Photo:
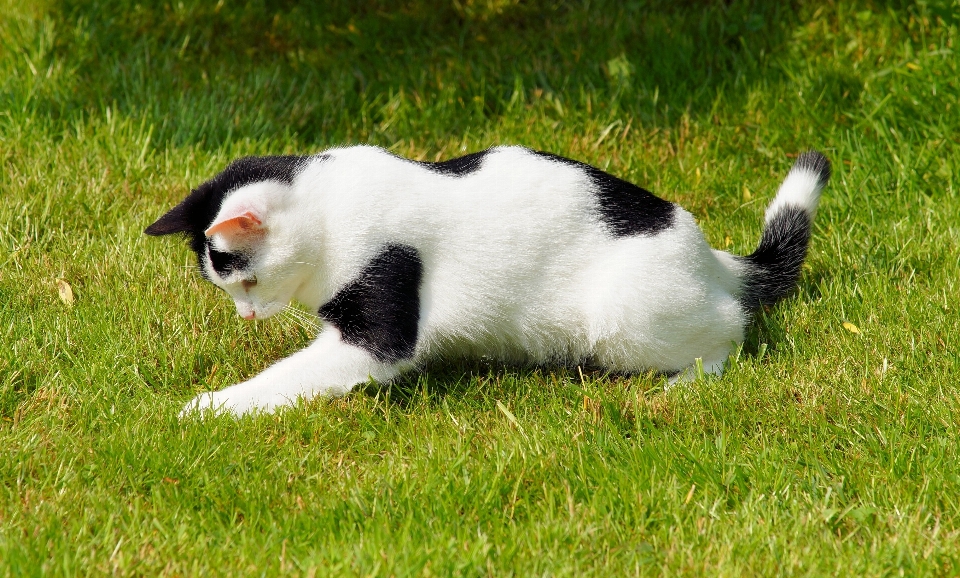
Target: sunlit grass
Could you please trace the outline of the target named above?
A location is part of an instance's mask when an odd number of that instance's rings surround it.
[[[957,6],[944,2],[901,6],[897,3],[590,3],[440,2],[289,4],[29,2],[3,0],[0,12],[0,551],[4,575],[79,574],[529,575],[960,574],[960,473],[958,469],[960,237]],[[435,160],[498,144],[522,144],[590,162],[680,203],[695,214],[714,246],[746,254],[758,241],[763,210],[798,151],[817,147],[833,161],[834,175],[822,202],[798,294],[761,315],[724,376],[667,392],[655,376],[616,377],[572,368],[510,368],[486,361],[431,365],[391,386],[371,384],[339,400],[319,400],[273,416],[180,424],[175,414],[196,392],[234,384],[309,342],[313,329],[287,317],[251,325],[237,318],[227,299],[199,277],[185,245],[142,236],[143,227],[238,155],[313,151],[349,142],[372,142],[413,158]],[[71,305],[57,294],[61,280],[74,292]]]

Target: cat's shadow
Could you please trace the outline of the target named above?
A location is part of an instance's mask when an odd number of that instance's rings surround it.
[[[390,405],[401,408],[408,408],[424,400],[441,402],[448,398],[454,399],[469,396],[486,382],[494,382],[500,384],[506,379],[518,385],[529,379],[545,372],[558,373],[565,372],[569,373],[570,369],[562,366],[548,367],[509,364],[486,358],[479,359],[464,359],[429,362],[414,370],[406,373],[391,382],[383,384],[372,381],[356,387],[354,391],[370,397],[380,398]]]
[[[832,276],[831,272],[817,268],[812,271],[805,272],[798,284],[797,290],[783,301],[771,307],[765,307],[756,313],[752,322],[748,328],[744,341],[741,347],[741,355],[752,357],[760,356],[777,350],[777,346],[785,341],[788,330],[788,324],[793,317],[783,315],[783,309],[789,307],[791,302],[815,303],[823,298],[823,288]]]

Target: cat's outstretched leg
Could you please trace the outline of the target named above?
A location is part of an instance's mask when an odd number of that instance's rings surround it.
[[[229,412],[237,416],[257,411],[270,412],[281,406],[294,405],[298,398],[310,399],[319,395],[341,395],[350,391],[356,384],[365,382],[371,378],[377,381],[388,381],[413,364],[408,361],[391,362],[379,361],[367,350],[344,342],[339,331],[331,325],[327,325],[310,346],[276,363],[251,379],[219,391],[200,394],[185,406],[180,415],[184,417],[200,410],[209,410]]]

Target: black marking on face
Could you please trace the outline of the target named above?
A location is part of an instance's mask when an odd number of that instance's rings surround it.
[[[671,203],[636,185],[613,176],[588,164],[540,151],[530,151],[539,156],[579,168],[585,172],[593,183],[597,195],[599,213],[602,221],[615,237],[624,237],[638,235],[654,235],[672,227],[674,222],[676,206]]]
[[[483,160],[490,151],[484,150],[449,160],[437,162],[432,162],[418,161],[418,163],[437,173],[449,176],[458,177],[462,177],[479,170]]]
[[[223,278],[225,278],[235,271],[244,271],[249,265],[249,257],[243,253],[237,252],[225,252],[217,251],[208,241],[207,246],[211,265],[215,272]]]
[[[410,246],[395,244],[386,247],[366,265],[357,277],[339,290],[330,301],[319,308],[318,315],[339,330],[345,342],[363,348],[380,361],[392,363],[412,358],[416,345],[420,312],[419,293],[423,267],[418,251]]]
[[[232,192],[246,185],[271,180],[290,185],[301,170],[311,161],[322,160],[326,155],[316,157],[287,155],[282,156],[244,157],[233,162],[216,176],[200,185],[177,205],[145,229],[145,234],[157,236],[181,233],[188,236],[191,248],[197,256],[201,272],[206,276],[203,265],[203,260],[207,245],[205,231],[213,222],[220,209],[225,198]],[[226,263],[229,259],[217,257],[217,262]],[[211,262],[215,258],[211,250]],[[214,263],[214,268],[219,271]]]

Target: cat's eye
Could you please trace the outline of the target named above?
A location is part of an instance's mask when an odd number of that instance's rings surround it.
[[[253,287],[257,285],[257,280],[256,275],[250,279],[245,279],[241,281],[241,284],[244,289],[248,291]]]

